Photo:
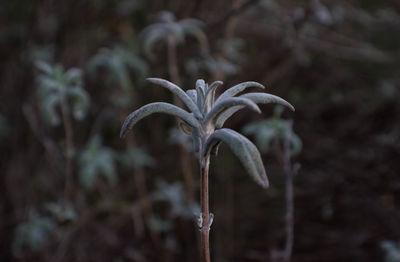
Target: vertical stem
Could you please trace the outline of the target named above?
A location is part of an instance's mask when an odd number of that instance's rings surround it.
[[[68,116],[69,112],[68,104],[66,98],[64,94],[61,94],[61,110],[64,128],[65,132],[66,140],[66,176],[64,192],[64,200],[67,201],[70,196],[72,188],[73,171],[72,168],[72,160],[74,148],[73,141],[73,135],[72,124],[69,115]]]
[[[203,262],[210,262],[209,238],[210,224],[209,201],[208,175],[209,169],[210,156],[209,154],[204,157],[205,158],[201,157],[200,161],[201,171],[201,211],[202,221],[200,230],[201,232],[201,249],[203,260]]]

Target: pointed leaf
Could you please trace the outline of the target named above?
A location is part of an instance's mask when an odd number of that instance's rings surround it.
[[[249,94],[244,94],[238,97],[249,99],[255,103],[259,104],[260,103],[264,104],[271,103],[277,103],[288,107],[292,110],[294,111],[295,110],[293,106],[285,100],[277,96],[265,93],[247,93]],[[241,105],[240,105],[229,108],[222,113],[221,113],[216,122],[216,128],[220,128],[224,125],[225,121],[235,113],[245,107]]]
[[[265,87],[261,84],[257,82],[250,81],[248,82],[244,82],[236,85],[228,89],[221,94],[217,100],[217,102],[229,97],[232,97],[250,87],[258,87],[264,89]]]
[[[199,109],[189,96],[179,87],[171,82],[168,81],[163,79],[157,78],[147,78],[146,80],[152,83],[157,84],[161,86],[166,88],[179,97],[183,102],[197,118],[201,119],[203,116],[199,110]]]
[[[233,106],[239,106],[239,105],[243,106],[247,106],[253,110],[259,113],[261,112],[261,111],[257,105],[252,101],[250,99],[244,98],[234,97],[236,98],[228,98],[221,101],[215,104],[209,113],[205,116],[204,120],[204,124],[205,123],[209,121],[218,119],[218,117],[224,110]]]
[[[253,179],[260,185],[265,188],[269,186],[268,178],[267,178],[263,163],[259,152],[253,143],[245,137],[235,131],[230,129],[225,128],[215,131],[207,140],[203,152],[202,151],[203,156],[210,154],[211,150],[221,141],[227,144],[235,155],[237,156],[246,170]]]
[[[197,105],[199,109],[200,109],[202,113],[205,113],[204,109],[205,95],[205,84],[204,80],[200,79],[196,81],[196,83],[195,87],[197,94]]]
[[[154,113],[163,113],[175,116],[181,119],[191,126],[198,127],[199,123],[191,114],[184,110],[178,107],[168,103],[158,102],[152,103],[146,105],[131,113],[126,119],[124,123],[120,133],[120,137],[123,138],[128,130],[132,128],[136,123],[145,117]]]

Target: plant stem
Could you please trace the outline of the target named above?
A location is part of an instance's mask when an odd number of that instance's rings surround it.
[[[61,94],[61,110],[64,128],[65,132],[66,140],[66,176],[64,192],[64,199],[66,202],[69,198],[71,193],[73,180],[72,182],[73,176],[72,161],[74,149],[73,140],[73,133],[72,124],[69,115],[69,111],[68,104],[66,98],[64,94]]]
[[[201,232],[201,249],[203,260],[205,262],[210,262],[209,237],[210,226],[209,199],[208,176],[209,170],[210,156],[208,153],[204,158],[202,157],[200,158],[201,174],[201,215],[202,221],[200,230]]]

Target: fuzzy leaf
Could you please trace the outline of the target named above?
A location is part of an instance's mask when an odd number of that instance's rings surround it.
[[[294,111],[295,110],[293,106],[289,103],[283,99],[277,96],[265,93],[247,93],[249,94],[244,94],[238,97],[243,98],[245,98],[250,100],[257,104],[262,103],[262,104],[273,103],[277,103],[288,107],[292,110]],[[221,113],[216,122],[216,128],[220,128],[224,125],[225,121],[235,113],[245,107],[243,105],[239,105],[229,108],[222,113]]]
[[[166,80],[158,78],[147,78],[147,82],[148,81],[152,83],[157,84],[161,86],[166,88],[179,97],[195,116],[201,119],[203,116],[196,105],[192,100],[181,88],[174,84]]]
[[[257,82],[250,81],[248,82],[244,82],[236,85],[228,89],[222,93],[219,97],[216,102],[217,102],[229,97],[232,97],[250,87],[258,87],[264,89],[265,87],[261,84]]]
[[[203,152],[202,151],[203,156],[210,154],[211,150],[221,141],[227,144],[235,155],[237,156],[246,170],[253,179],[260,185],[265,188],[269,186],[268,180],[260,154],[256,147],[252,142],[242,135],[235,131],[230,129],[225,128],[216,131],[208,138],[205,144]]]
[[[190,89],[186,91],[187,95],[191,98],[194,103],[197,103],[197,93],[195,89]]]
[[[206,95],[205,97],[207,106],[210,108],[213,106],[215,97],[215,92],[218,87],[219,86],[223,84],[223,82],[221,81],[215,81],[210,85],[206,91]]]
[[[196,81],[196,83],[195,88],[197,92],[197,105],[200,110],[204,113],[205,112],[204,109],[205,93],[205,84],[204,80],[200,79]]]
[[[145,117],[154,113],[163,113],[175,116],[181,119],[190,125],[195,127],[199,126],[199,122],[188,112],[178,107],[168,103],[160,102],[151,103],[146,105],[131,113],[126,119],[124,123],[120,133],[120,137],[123,138],[128,130],[132,128],[136,123]]]
[[[218,119],[218,117],[224,110],[233,106],[239,106],[239,105],[243,106],[247,106],[253,110],[259,113],[261,112],[261,111],[257,105],[252,101],[246,98],[240,98],[237,97],[233,98],[228,98],[220,101],[215,104],[209,113],[205,116],[204,121],[204,123],[211,121],[215,119]]]

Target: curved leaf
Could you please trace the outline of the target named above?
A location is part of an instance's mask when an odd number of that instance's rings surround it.
[[[198,118],[203,118],[203,116],[199,109],[189,96],[179,87],[171,82],[168,81],[163,79],[157,78],[147,78],[146,80],[152,83],[157,84],[161,86],[166,88],[179,97],[183,102],[191,111]]]
[[[210,154],[211,150],[221,141],[227,144],[235,155],[237,156],[244,167],[251,177],[260,185],[265,188],[269,186],[268,180],[260,154],[256,147],[252,142],[242,135],[235,131],[230,129],[225,128],[216,131],[208,138],[205,144],[203,152],[202,151],[203,156]]]
[[[261,112],[260,108],[252,101],[250,99],[244,98],[235,97],[233,98],[228,98],[221,101],[215,104],[211,110],[205,117],[203,121],[205,123],[214,119],[217,119],[218,117],[224,110],[233,106],[247,106],[253,110],[259,113]]]
[[[263,93],[247,93],[249,94],[244,94],[238,97],[243,98],[245,98],[250,100],[257,104],[260,103],[264,104],[271,103],[277,103],[288,107],[292,110],[294,111],[295,109],[290,103],[283,99],[277,96],[269,94]],[[216,121],[216,128],[220,128],[224,125],[225,121],[235,113],[245,107],[243,105],[239,105],[229,108],[222,113],[220,115]]]
[[[213,106],[215,99],[215,92],[218,87],[219,86],[223,84],[223,82],[221,81],[215,81],[210,85],[206,91],[206,93],[205,97],[207,106],[210,108]]]
[[[223,82],[221,81],[216,81],[212,83],[208,88],[206,92],[206,96],[207,96],[211,93],[209,92],[215,92],[216,89],[221,85],[223,85]]]
[[[257,82],[249,81],[248,82],[244,82],[236,85],[228,89],[221,94],[217,100],[217,102],[229,97],[232,97],[250,87],[258,87],[264,89],[265,87],[261,84]]]
[[[154,113],[163,113],[175,116],[181,119],[191,126],[198,127],[199,123],[191,114],[184,110],[178,107],[168,103],[158,102],[154,102],[156,103],[151,103],[146,105],[131,113],[126,119],[124,123],[120,133],[120,137],[123,138],[128,130],[132,128],[136,123],[145,117]]]
[[[154,60],[154,55],[152,51],[152,50],[154,46],[158,41],[166,39],[166,38],[168,34],[168,30],[166,29],[166,25],[162,24],[155,24],[147,27],[140,35],[140,36],[143,40],[143,45],[142,43],[144,53],[150,60]]]

